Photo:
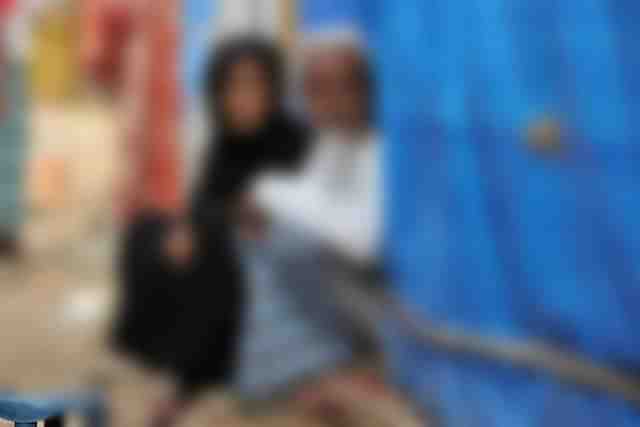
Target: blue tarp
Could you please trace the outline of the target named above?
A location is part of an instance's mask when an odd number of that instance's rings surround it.
[[[364,23],[368,14],[366,2],[359,0],[327,0],[321,1],[315,0],[309,1],[303,0],[300,9],[300,18],[305,31],[323,30],[327,27],[336,27],[346,25],[350,26]]]
[[[335,3],[331,16],[314,12],[325,0],[304,0],[303,17],[307,29],[350,19],[370,34],[381,90],[381,118],[386,137],[387,252],[397,294],[433,322],[487,336],[524,340],[536,339],[585,355],[599,363],[632,373],[640,368],[640,339],[633,327],[640,324],[640,311],[636,310],[640,272],[640,56],[640,2],[628,0],[361,0],[368,14],[360,15],[351,0],[344,9]],[[553,378],[482,361],[442,354],[401,336],[393,336],[389,348],[398,381],[446,426],[623,426],[640,424],[640,412],[614,397],[597,394],[556,382]],[[552,117],[562,130],[561,147],[556,153],[539,153],[528,144],[527,133],[542,117]]]
[[[218,4],[218,0],[183,0],[182,5],[182,49],[180,77],[184,97],[183,101],[181,142],[183,147],[183,156],[185,163],[187,182],[192,183],[201,167],[199,159],[202,153],[203,144],[207,139],[207,121],[205,115],[203,90],[204,72],[214,45],[214,41]]]
[[[188,112],[199,107],[201,92],[202,74],[213,45],[216,0],[186,0],[182,2],[183,19],[182,58],[181,80],[184,88],[185,96],[185,102]]]

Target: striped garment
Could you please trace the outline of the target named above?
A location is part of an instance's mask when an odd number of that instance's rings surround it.
[[[324,262],[320,246],[303,233],[290,227],[274,226],[264,242],[243,245],[242,250],[249,277],[250,295],[234,388],[241,399],[248,401],[262,401],[290,391],[296,385],[350,363],[354,355],[356,344],[355,336],[332,302],[330,292],[322,285],[333,277],[332,268]]]

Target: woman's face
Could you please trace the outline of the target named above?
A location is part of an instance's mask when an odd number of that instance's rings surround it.
[[[273,107],[272,102],[272,94],[267,73],[263,66],[253,59],[248,58],[239,60],[230,67],[227,83],[224,88],[223,99],[222,99],[225,116],[229,126],[238,133],[250,133],[262,127],[267,120]]]

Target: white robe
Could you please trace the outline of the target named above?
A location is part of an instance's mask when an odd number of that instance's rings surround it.
[[[381,172],[380,145],[376,134],[368,133],[355,140],[347,140],[348,136],[336,135],[326,135],[319,137],[305,166],[296,175],[272,174],[266,175],[257,180],[254,194],[259,204],[280,222],[288,222],[307,231],[314,238],[319,239],[330,248],[358,263],[369,263],[374,261],[380,249],[382,215]]]

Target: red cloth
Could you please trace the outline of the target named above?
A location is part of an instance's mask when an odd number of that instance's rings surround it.
[[[180,91],[177,74],[179,62],[179,12],[180,0],[84,0],[82,51],[83,62],[93,77],[104,86],[123,98],[136,100],[125,104],[136,111],[124,111],[136,120],[126,128],[125,145],[130,147],[127,162],[131,169],[128,173],[129,177],[118,192],[120,199],[117,209],[125,218],[132,218],[136,212],[144,208],[152,207],[168,212],[178,211],[182,207],[180,147],[178,141]],[[136,54],[144,56],[145,60],[131,63],[127,51],[131,42],[139,43]]]
[[[131,11],[126,3],[113,4],[94,0],[87,9],[87,36],[84,41],[84,62],[96,80],[108,88],[115,89],[121,84],[125,67],[124,60],[124,52],[133,30]]]
[[[0,0],[0,21],[4,21],[14,7],[15,5],[15,0]]]

